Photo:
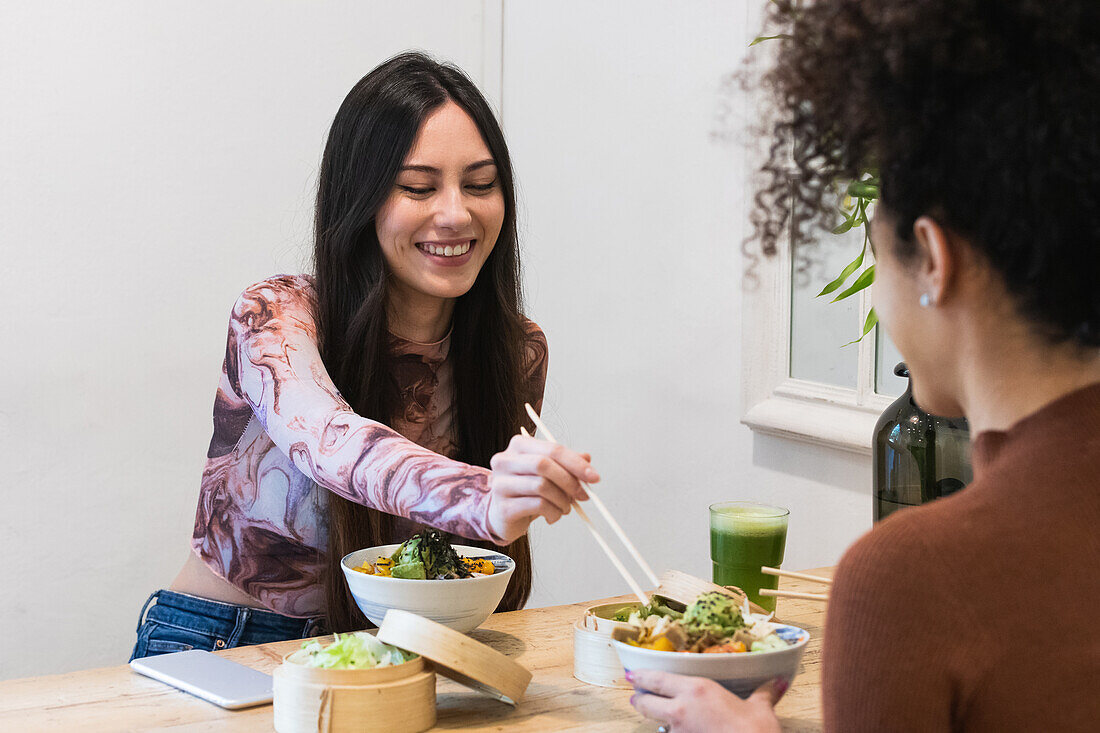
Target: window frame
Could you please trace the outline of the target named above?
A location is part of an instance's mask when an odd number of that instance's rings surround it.
[[[878,326],[858,343],[857,387],[853,389],[790,377],[792,294],[792,240],[789,232],[773,256],[758,255],[745,274],[742,286],[742,370],[743,423],[755,432],[862,454],[871,454],[874,428],[881,414],[896,398],[875,392]],[[870,289],[858,293],[860,320],[852,326],[855,335],[871,307]]]

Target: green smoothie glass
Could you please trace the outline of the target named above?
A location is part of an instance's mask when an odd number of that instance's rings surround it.
[[[779,568],[783,559],[790,510],[780,507],[744,501],[718,503],[710,506],[710,541],[714,583],[721,585],[734,585],[745,591],[750,600],[770,611],[775,611],[776,601],[775,597],[762,597],[758,592],[762,589],[776,589],[779,578],[761,573],[761,566]]]

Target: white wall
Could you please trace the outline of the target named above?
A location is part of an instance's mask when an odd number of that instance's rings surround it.
[[[314,178],[327,129],[344,95],[361,76],[393,53],[418,46],[452,59],[480,80],[487,46],[499,58],[499,32],[484,43],[482,1],[400,4],[376,2],[124,2],[4,3],[0,15],[0,255],[4,286],[0,291],[0,483],[4,498],[0,521],[0,621],[0,678],[126,662],[141,604],[152,590],[170,582],[186,557],[230,308],[243,286],[275,272],[300,270],[307,261]]]
[[[786,567],[809,567],[834,563],[847,545],[871,524],[869,459],[766,437],[756,438],[740,422],[741,323],[740,244],[746,234],[748,172],[744,149],[758,143],[744,135],[730,143],[712,139],[712,132],[729,132],[732,122],[756,120],[743,96],[735,97],[733,116],[724,113],[723,77],[736,70],[758,27],[757,2],[573,2],[505,4],[504,118],[526,212],[526,269],[531,313],[547,332],[550,346],[550,377],[544,415],[563,440],[591,452],[604,478],[600,494],[658,572],[673,568],[709,574],[708,505],[719,500],[748,499],[779,503],[792,508]],[[535,529],[536,581],[533,604],[573,601],[628,592],[626,587],[575,516],[554,527]]]
[[[404,48],[422,47],[454,60],[487,85],[494,85],[492,2],[330,3],[115,2],[93,4],[44,2],[0,9],[0,273],[0,479],[5,511],[1,513],[0,679],[118,663],[127,659],[140,604],[152,589],[167,584],[186,555],[230,303],[243,285],[276,271],[299,270],[307,260],[312,184],[326,128],[348,88],[378,61]],[[792,507],[788,567],[830,564],[871,519],[867,459],[751,435],[740,423],[740,243],[744,235],[746,169],[738,146],[711,142],[722,76],[734,69],[754,28],[746,20],[753,1],[668,3],[506,3],[504,17],[504,119],[521,183],[531,312],[550,338],[551,365],[545,416],[566,441],[592,451],[605,478],[602,494],[655,567],[708,573],[706,505],[718,499],[755,498]],[[617,594],[627,590],[576,520],[572,517],[535,531],[537,605]]]

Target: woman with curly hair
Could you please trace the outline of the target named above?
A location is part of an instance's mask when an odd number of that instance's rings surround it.
[[[553,523],[586,495],[578,482],[599,480],[586,455],[517,434],[528,422],[523,403],[540,407],[548,359],[542,330],[522,316],[515,200],[511,163],[503,134],[482,94],[460,70],[414,52],[392,58],[362,78],[347,95],[331,126],[318,178],[313,274],[274,276],[245,289],[232,309],[222,375],[214,406],[214,428],[201,483],[190,556],[170,588],[153,593],[142,612],[133,658],[194,648],[210,650],[308,636],[323,628],[339,632],[368,626],[350,596],[339,565],[343,554],[366,547],[403,541],[427,526],[501,549],[517,562],[500,610],[522,608],[530,591],[532,566],[526,530],[540,516]]]
[[[969,418],[975,479],[966,491],[889,517],[850,548],[838,566],[826,620],[822,689],[827,731],[1095,731],[1100,723],[1100,636],[1094,632],[1100,597],[1100,148],[1100,4],[1092,0],[777,0],[770,14],[790,30],[767,82],[780,112],[756,212],[758,240],[771,252],[793,208],[796,219],[830,225],[833,183],[874,171],[882,186],[871,234],[876,259],[875,310],[909,365],[916,401],[928,412]],[[771,683],[743,701],[709,681],[639,670],[633,676],[636,708],[676,731],[774,731],[780,727],[771,707],[783,686]],[[799,185],[791,194],[791,158]]]

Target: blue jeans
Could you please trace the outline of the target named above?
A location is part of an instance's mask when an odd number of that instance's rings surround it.
[[[213,651],[241,646],[305,638],[325,633],[322,618],[303,619],[285,616],[274,612],[209,600],[195,596],[166,590],[158,590],[151,594],[142,609],[137,630],[137,640],[130,659],[194,649]]]

